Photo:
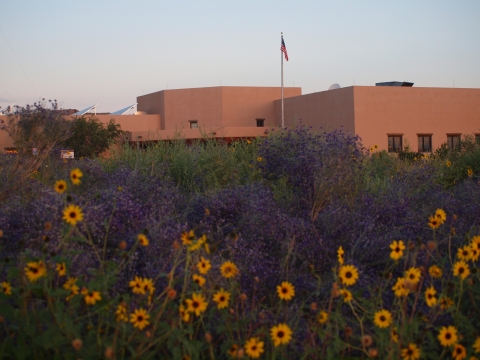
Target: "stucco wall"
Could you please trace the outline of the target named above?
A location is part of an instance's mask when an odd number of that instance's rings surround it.
[[[418,151],[418,134],[432,134],[432,149],[434,150],[447,140],[447,134],[467,134],[480,133],[480,89],[401,87],[372,87],[354,86],[355,110],[355,130],[361,137],[366,148],[376,144],[382,149],[388,149],[388,134],[403,134],[403,143],[409,142],[411,151]]]
[[[271,127],[279,124],[276,122],[274,101],[281,97],[281,88],[277,87],[222,87],[223,126],[230,127],[241,127],[256,126],[256,119],[264,119],[265,127]],[[284,98],[301,95],[301,87],[293,88],[284,88]]]
[[[353,86],[337,89],[314,93],[284,99],[284,114],[285,126],[289,127],[295,124],[301,123],[307,126],[312,126],[313,130],[342,128],[352,134],[356,132],[354,121],[354,107]],[[275,100],[275,106],[277,123],[281,125],[281,100]]]
[[[6,131],[4,131],[0,130],[0,153],[5,153],[5,152],[4,148],[9,147],[13,147],[13,140]],[[0,115],[0,122],[2,119],[5,123],[7,120],[7,116]]]

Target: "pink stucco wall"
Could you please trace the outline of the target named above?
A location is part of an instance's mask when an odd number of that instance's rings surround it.
[[[274,126],[276,121],[275,114],[274,100],[281,98],[281,89],[277,87],[224,87],[219,87],[165,90],[150,94],[137,97],[137,110],[149,113],[160,113],[162,121],[161,130],[185,130],[190,128],[190,120],[197,120],[199,126],[207,131],[215,131],[227,126],[230,129],[256,126],[256,119],[265,119],[265,126]],[[284,97],[301,95],[301,88],[284,88]],[[234,136],[242,136],[240,133]]]
[[[447,140],[447,134],[456,134],[469,135],[480,132],[480,89],[403,87],[384,87],[354,86],[355,110],[355,130],[362,138],[364,144],[367,148],[377,143],[380,149],[388,149],[388,134],[403,134],[403,144],[409,143],[411,151],[418,151],[417,139],[419,134],[432,134],[432,149],[434,150]]]

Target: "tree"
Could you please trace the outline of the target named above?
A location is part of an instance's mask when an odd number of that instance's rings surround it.
[[[100,155],[103,152],[107,150],[112,142],[116,143],[124,132],[121,129],[119,124],[116,124],[112,118],[108,124],[101,123],[99,119],[92,116],[88,117],[82,116],[73,119],[71,130],[73,135],[63,142],[63,144],[66,148],[74,150],[76,158],[83,157],[91,157]]]

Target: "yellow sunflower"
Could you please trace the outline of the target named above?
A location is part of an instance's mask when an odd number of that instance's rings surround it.
[[[128,322],[128,315],[125,303],[120,303],[117,308],[115,312],[117,322]]]
[[[441,345],[445,347],[448,347],[453,345],[457,343],[458,339],[457,333],[457,329],[453,326],[449,326],[447,327],[443,326],[440,331],[438,335],[438,339]]]
[[[61,194],[65,192],[67,188],[67,183],[63,180],[57,180],[55,183],[54,188],[57,193]]]
[[[319,323],[322,324],[326,323],[328,321],[329,315],[326,311],[322,310],[321,310],[318,315],[317,318]]]
[[[397,329],[396,327],[393,327],[390,334],[391,338],[391,341],[395,343],[397,343],[399,338],[398,334]]]
[[[475,351],[475,353],[480,353],[480,336],[478,336],[475,341],[473,345],[474,346],[472,346]]]
[[[416,284],[420,281],[421,277],[421,272],[419,268],[411,267],[405,273],[405,279],[409,281],[410,283],[415,284]]]
[[[432,286],[430,287],[428,287],[425,292],[425,298],[427,306],[432,307],[436,305],[437,304],[436,291],[434,287]]]
[[[439,299],[439,301],[440,309],[445,310],[446,310],[452,306],[454,305],[453,300],[448,297],[445,296]]]
[[[130,321],[133,325],[133,326],[142,330],[151,323],[147,320],[151,317],[150,316],[145,309],[141,308],[140,309],[136,309],[133,311],[135,312],[130,315]]]
[[[143,278],[141,281],[141,285],[144,290],[144,295],[147,291],[148,292],[151,294],[153,294],[155,290],[155,287],[152,279],[147,278]]]
[[[238,268],[237,267],[234,263],[230,261],[226,261],[220,266],[221,275],[226,278],[230,278],[236,276],[239,272]]]
[[[344,251],[342,246],[340,246],[337,251],[337,254],[338,262],[341,266],[342,265],[344,264]]]
[[[204,275],[208,273],[209,269],[211,268],[211,264],[209,260],[205,259],[204,257],[200,257],[200,261],[198,262],[196,266],[197,266],[199,272]]]
[[[397,240],[393,240],[393,241],[390,245],[390,249],[392,250],[390,254],[390,256],[393,260],[397,260],[399,259],[403,256],[403,252],[405,249],[406,248],[404,242],[401,240],[395,241]]]
[[[145,295],[145,289],[143,285],[143,280],[141,277],[135,276],[134,280],[129,281],[129,285],[132,289],[132,291],[133,293]]]
[[[94,305],[96,302],[101,300],[101,296],[100,292],[96,291],[86,293],[84,298],[87,305]]]
[[[213,295],[213,301],[217,304],[217,308],[220,309],[227,308],[229,304],[230,296],[231,296],[230,292],[226,291],[222,288],[217,292]]]
[[[466,245],[467,246],[461,247],[459,248],[457,252],[457,258],[460,258],[458,259],[466,261],[470,260],[472,253],[471,255],[471,250],[470,246]]]
[[[270,332],[271,338],[274,343],[274,346],[277,347],[281,345],[287,344],[291,341],[292,337],[292,331],[288,325],[284,323],[271,327]]]
[[[451,166],[451,163],[448,159],[446,162],[446,166],[449,167]]]
[[[409,343],[408,347],[402,349],[401,351],[401,355],[403,360],[416,360],[420,359],[421,351],[414,343]]]
[[[253,337],[246,341],[244,348],[246,354],[251,358],[259,358],[264,351],[264,342],[260,340],[260,339],[256,337]]]
[[[428,271],[431,277],[436,278],[441,278],[443,274],[442,269],[435,265],[430,266],[430,267]]]
[[[201,287],[205,284],[206,280],[205,277],[201,276],[202,275],[193,274],[192,277],[193,281],[198,285]]]
[[[289,301],[290,300],[294,297],[295,293],[295,289],[293,285],[289,282],[285,281],[278,285],[277,288],[277,293],[280,299]]]
[[[410,291],[406,286],[405,282],[406,282],[405,278],[398,278],[396,283],[392,288],[392,289],[395,293],[395,296],[400,297],[406,296],[408,295]]]
[[[452,352],[452,358],[455,360],[462,360],[466,358],[467,354],[466,349],[463,345],[459,344],[455,344],[454,348]]]
[[[205,298],[202,294],[193,293],[191,299],[186,299],[185,301],[187,305],[187,311],[190,312],[195,313],[196,316],[200,316],[202,312],[206,311],[208,303],[207,302]]]
[[[195,235],[193,230],[188,231],[190,232],[182,232],[181,236],[181,240],[183,244],[183,245],[188,246],[186,245],[191,245],[192,243],[195,239]]]
[[[239,354],[240,347],[239,349],[239,346],[237,344],[233,344],[227,352],[227,354],[231,357],[235,359],[243,357]]]
[[[446,221],[447,217],[447,216],[444,210],[439,208],[439,209],[436,210],[435,215],[435,216],[441,223],[442,224]]]
[[[3,282],[0,284],[2,289],[2,290],[4,294],[8,296],[8,295],[12,295],[12,287],[10,283],[8,282]]]
[[[146,247],[147,246],[149,245],[149,241],[146,235],[142,234],[138,234],[137,237],[137,239],[141,245]]]
[[[76,168],[70,172],[70,178],[73,184],[75,185],[79,185],[81,182],[80,178],[84,175],[83,174],[80,169]]]
[[[46,276],[47,270],[46,272],[46,267],[43,261],[40,260],[36,262],[30,262],[26,264],[28,265],[24,268],[25,274],[30,282],[35,282],[40,278]]]
[[[263,161],[263,158],[261,157],[257,157],[257,161],[259,162]]]
[[[476,261],[480,258],[480,250],[478,249],[477,248],[476,244],[471,243],[469,246],[471,255],[470,258],[470,260],[475,262]]]
[[[66,266],[65,262],[63,263],[58,263],[57,262],[55,271],[56,270],[59,276],[65,276],[66,274]]]
[[[436,216],[430,216],[428,225],[433,229],[437,229],[441,224],[442,223],[438,220]]]
[[[341,289],[340,288],[339,293],[343,298],[344,302],[349,302],[353,300],[353,298],[352,294],[349,290],[345,289]]]
[[[184,305],[180,305],[179,308],[179,313],[181,318],[183,322],[189,322],[190,320],[190,314],[187,310]]]
[[[194,240],[190,246],[188,248],[189,251],[193,252],[201,248],[202,245],[207,243],[206,242],[207,238],[205,234],[204,234],[198,239]]]
[[[355,283],[359,277],[358,271],[355,266],[351,265],[344,265],[346,266],[341,266],[339,272],[339,276],[342,283],[343,284],[347,286],[351,286],[355,284]]]
[[[374,314],[374,322],[377,327],[381,328],[385,328],[389,327],[392,323],[392,317],[391,312],[385,309],[383,309],[378,311]]]
[[[471,240],[471,246],[476,247],[480,252],[480,236],[474,236]]]
[[[453,275],[456,276],[460,277],[462,281],[463,280],[466,279],[469,275],[470,274],[470,270],[468,264],[464,261],[458,261],[454,263],[453,270]]]
[[[78,223],[76,222],[82,221],[84,216],[81,208],[78,206],[71,204],[66,208],[64,209],[63,214],[63,220],[65,220],[65,222],[74,226]]]
[[[469,177],[473,176],[473,170],[470,168],[467,169],[467,174]]]

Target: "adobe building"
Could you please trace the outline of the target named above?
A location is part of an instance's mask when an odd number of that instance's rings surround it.
[[[452,88],[428,88],[405,86],[379,86],[381,83],[376,86],[352,86],[293,97],[284,100],[285,122],[286,126],[291,126],[299,121],[308,126],[312,126],[314,130],[342,128],[351,134],[359,135],[362,139],[362,144],[368,148],[377,145],[381,151],[397,152],[409,146],[410,151],[429,152],[434,151],[445,142],[451,147],[457,147],[462,135],[474,135],[480,143],[480,89]],[[278,124],[281,105],[281,101],[276,99],[275,104]]]
[[[462,135],[475,135],[480,142],[480,89],[412,87],[412,83],[391,82],[368,86],[336,87],[330,90],[303,95],[299,87],[284,87],[284,112],[285,126],[290,127],[300,123],[312,127],[312,131],[326,131],[341,128],[351,134],[360,135],[364,146],[368,148],[377,145],[379,149],[394,152],[404,149],[408,144],[410,151],[431,152],[447,141],[449,147],[456,147]],[[188,139],[198,139],[206,136],[230,140],[266,136],[270,129],[281,126],[281,87],[239,87],[222,86],[202,88],[165,90],[137,97],[137,111],[135,115],[95,115],[105,124],[112,119],[125,131],[127,140],[133,142],[168,140],[177,137]],[[0,131],[0,152],[14,144],[5,132]]]

